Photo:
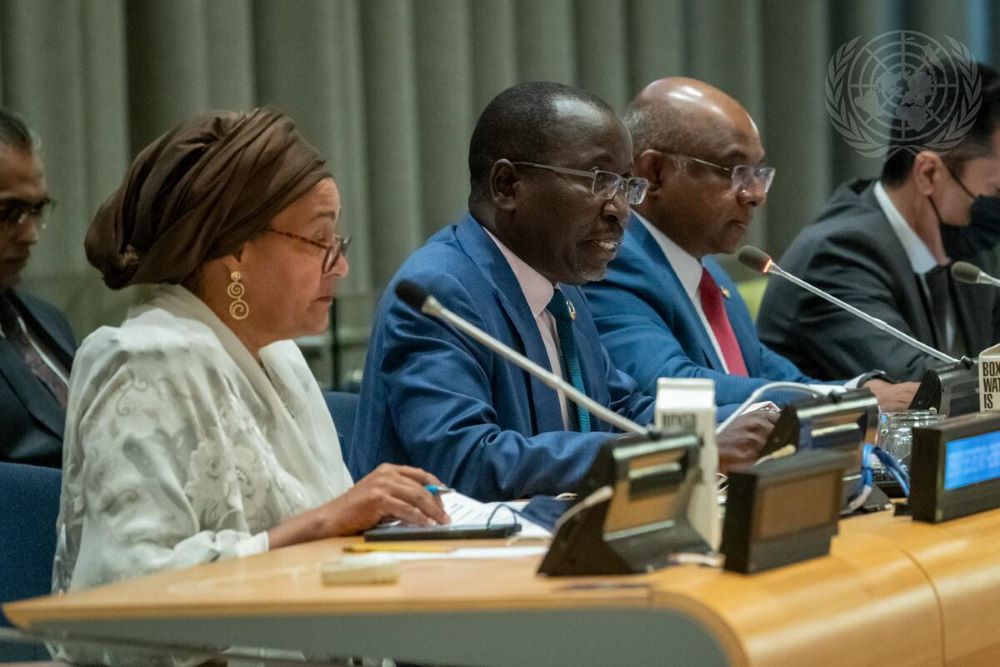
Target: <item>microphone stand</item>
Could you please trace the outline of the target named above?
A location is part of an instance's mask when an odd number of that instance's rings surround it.
[[[880,319],[872,316],[781,269],[778,265],[772,262],[769,268],[765,273],[772,273],[789,281],[821,298],[842,308],[862,319],[880,330],[893,336],[929,355],[949,364],[957,364],[959,360],[929,346],[902,332]]]

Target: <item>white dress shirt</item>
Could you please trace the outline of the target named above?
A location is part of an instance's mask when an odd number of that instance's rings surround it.
[[[874,195],[905,251],[913,271],[918,277],[918,281],[924,296],[929,304],[931,297],[924,274],[938,266],[937,262],[927,246],[911,227],[890,199],[881,182],[877,182],[873,189]],[[943,349],[953,349],[956,333],[956,322],[949,318],[945,323],[945,339]]]

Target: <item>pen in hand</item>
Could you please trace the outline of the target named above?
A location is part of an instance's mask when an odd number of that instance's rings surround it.
[[[425,485],[425,489],[433,495],[437,496],[443,494],[452,492],[452,489],[446,486],[442,485],[430,484]]]

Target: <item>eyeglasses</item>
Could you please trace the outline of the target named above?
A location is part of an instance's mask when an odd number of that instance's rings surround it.
[[[346,255],[347,250],[350,245],[351,240],[351,236],[344,236],[334,235],[333,242],[329,244],[314,240],[297,234],[281,231],[268,227],[264,231],[292,239],[304,242],[316,247],[323,249],[325,252],[321,270],[323,275],[332,271],[341,257]]]
[[[588,178],[592,179],[592,191],[594,195],[606,199],[612,199],[620,190],[625,193],[629,204],[634,205],[641,203],[644,199],[649,186],[648,180],[638,177],[626,177],[613,172],[600,170],[595,168],[589,171],[566,168],[524,161],[515,161],[511,164],[548,170],[558,173]]]
[[[31,202],[15,198],[0,199],[0,227],[9,228],[18,227],[28,220],[34,221],[39,229],[44,229],[46,225],[44,219],[44,215],[54,204],[53,200],[46,198],[37,202]]]
[[[742,164],[728,167],[688,155],[668,153],[673,157],[689,161],[718,170],[725,173],[729,174],[732,186],[737,192],[751,189],[758,184],[762,186],[765,194],[769,191],[777,169],[770,166]]]

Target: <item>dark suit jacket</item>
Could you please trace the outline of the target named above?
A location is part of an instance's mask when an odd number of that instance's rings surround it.
[[[936,340],[924,294],[903,247],[874,196],[874,182],[857,180],[838,187],[818,220],[800,233],[779,262],[782,268],[925,343],[941,349],[944,342]],[[757,319],[761,340],[791,359],[806,373],[823,378],[853,376],[872,368],[882,368],[897,380],[918,380],[926,369],[941,363],[850,314],[779,278],[771,278]],[[966,354],[973,357],[995,342],[1000,328],[1000,293],[994,287],[953,283],[954,304],[959,327],[957,343],[964,344]],[[995,262],[990,247],[966,258],[989,273],[995,273]]]
[[[0,461],[59,467],[62,465],[62,447],[65,412],[51,393],[34,375],[11,344],[4,337],[0,337]],[[66,319],[54,306],[22,291],[14,290],[9,296],[32,332],[68,371],[71,365],[76,346],[74,335]]]
[[[348,467],[357,480],[384,461],[423,467],[457,490],[483,501],[507,500],[574,489],[590,466],[601,443],[611,438],[610,428],[594,417],[591,428],[606,430],[586,434],[564,431],[557,393],[490,350],[438,320],[410,309],[394,295],[397,282],[412,280],[439,299],[443,305],[546,368],[550,366],[535,320],[514,274],[498,247],[471,215],[437,233],[400,268],[379,304],[368,350]],[[600,342],[583,294],[576,287],[561,285],[561,289],[577,308],[574,328],[586,392],[592,399],[644,425],[652,420],[653,398],[638,391],[634,381],[614,367]]]
[[[656,240],[634,214],[626,230],[624,241],[604,280],[583,286],[603,342],[616,366],[632,376],[647,393],[654,394],[659,377],[692,377],[714,379],[717,405],[721,405],[745,401],[754,390],[771,381],[814,382],[790,362],[760,343],[751,316],[734,283],[722,267],[711,257],[704,258],[704,265],[715,279],[730,295],[725,300],[726,311],[746,364],[749,378],[727,374],[695,309],[675,272]]]

